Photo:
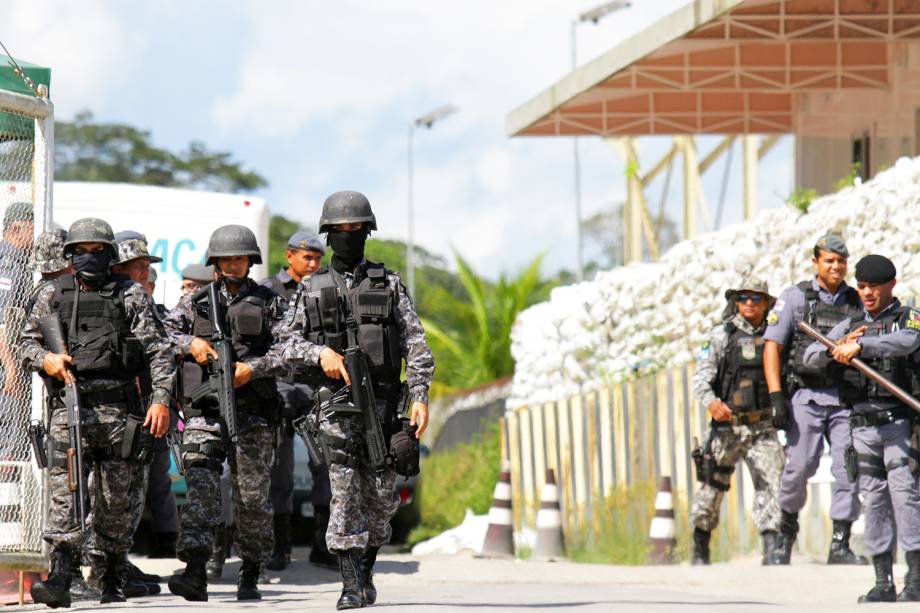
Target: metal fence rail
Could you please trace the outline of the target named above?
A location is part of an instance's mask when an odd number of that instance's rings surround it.
[[[37,378],[21,370],[13,345],[25,318],[25,307],[34,285],[33,274],[29,272],[32,243],[28,236],[34,237],[51,225],[51,207],[53,168],[53,107],[47,100],[0,90],[0,184],[4,185],[0,198],[0,213],[4,216],[3,239],[0,243],[4,265],[0,282],[5,297],[0,306],[0,350],[2,354],[0,389],[0,567],[21,570],[42,570],[47,568],[45,545],[41,537],[43,522],[48,505],[48,490],[44,473],[37,468],[27,434],[28,422],[42,418],[43,389]],[[6,214],[14,207],[20,208],[31,203],[34,217],[32,223]]]

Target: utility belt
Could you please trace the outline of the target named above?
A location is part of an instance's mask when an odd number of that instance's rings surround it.
[[[116,387],[100,390],[79,390],[81,406],[88,408],[92,405],[126,403],[131,408],[140,402],[140,395],[134,381],[130,380],[122,383]],[[52,390],[50,397],[51,409],[64,408],[63,396],[65,392],[63,388]]]
[[[738,412],[733,412],[731,420],[722,422],[714,422],[714,427],[719,428],[749,426],[772,420],[772,411],[768,409],[755,410]]]
[[[245,414],[266,419],[270,424],[278,421],[279,410],[282,403],[280,396],[272,398],[264,398],[254,394],[236,395],[236,410],[238,416]],[[190,397],[185,397],[182,411],[185,419],[202,416],[212,418],[220,418],[220,409],[218,405],[201,404],[195,406]]]
[[[851,428],[870,427],[880,427],[894,422],[901,419],[912,419],[915,413],[908,408],[903,406],[897,406],[892,408],[865,414],[852,414],[849,418],[849,424]]]

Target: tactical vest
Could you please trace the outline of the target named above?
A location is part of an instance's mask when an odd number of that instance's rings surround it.
[[[266,355],[274,340],[271,331],[271,321],[265,314],[274,296],[272,289],[252,283],[247,295],[237,296],[231,304],[224,306],[234,360],[241,362],[253,357]],[[275,377],[260,377],[236,389],[237,407],[274,419],[278,395]],[[209,316],[208,291],[206,286],[193,295],[192,302],[194,316],[191,335],[210,341],[212,332]],[[209,374],[208,369],[198,365],[190,356],[183,361],[181,373],[183,394],[187,399],[199,387]]]
[[[840,398],[843,403],[851,406],[857,403],[874,400],[889,403],[899,402],[893,394],[858,371],[854,368],[846,367],[843,372],[840,387]],[[903,389],[910,390],[913,382],[913,366],[910,356],[901,357],[867,358],[860,358],[884,377]],[[862,326],[868,326],[862,337],[876,337],[900,330],[904,318],[911,311],[907,306],[890,309],[871,322],[866,321],[865,313],[853,319],[847,332],[851,332]]]
[[[862,313],[862,304],[857,292],[853,287],[846,287],[843,305],[830,305],[821,300],[811,281],[803,281],[796,286],[804,293],[805,301],[803,320],[824,335],[846,318],[860,317]],[[828,369],[804,365],[804,353],[814,340],[796,328],[794,331],[787,355],[788,359],[787,364],[795,388],[833,388],[838,386],[842,369],[831,364]]]
[[[89,291],[80,291],[74,275],[65,275],[51,282],[54,287],[51,310],[59,314],[69,353],[74,361],[74,371],[80,381],[97,379],[129,381],[135,378],[144,366],[144,353],[142,343],[133,335],[124,305],[124,292],[134,283],[129,280],[113,277],[100,287]]]
[[[365,277],[350,290],[341,274],[328,267],[321,268],[302,284],[299,300],[304,301],[304,337],[312,343],[328,346],[342,354],[348,347],[348,330],[352,325],[359,345],[367,353],[375,387],[398,387],[402,364],[402,354],[399,341],[400,337],[395,315],[399,299],[398,290],[389,280],[388,272],[383,264],[367,263]]]
[[[282,281],[275,275],[262,282],[263,285],[267,283],[270,288],[278,295],[288,301],[290,300],[297,290],[297,284],[294,288],[288,289]]]
[[[727,335],[727,342],[717,370],[716,387],[719,392],[719,398],[729,405],[734,412],[743,412],[760,410],[770,407],[769,393],[763,367],[763,353],[764,343],[763,332],[752,334],[740,329],[733,323],[726,321],[724,328]]]

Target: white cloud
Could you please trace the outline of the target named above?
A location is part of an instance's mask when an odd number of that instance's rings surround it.
[[[312,166],[299,183],[314,194],[342,188],[328,183],[338,172],[348,174],[354,163],[349,154],[372,147],[375,162],[391,169],[384,179],[367,185],[385,236],[407,236],[405,137],[403,126],[420,113],[448,101],[459,107],[459,114],[416,136],[416,235],[418,243],[435,252],[450,256],[450,246],[462,247],[472,263],[487,274],[521,267],[539,252],[549,250],[547,270],[573,266],[575,259],[571,148],[563,139],[507,139],[503,132],[506,113],[566,73],[569,68],[569,23],[579,12],[597,4],[592,0],[570,3],[536,0],[514,2],[398,0],[380,4],[354,1],[317,4],[288,0],[267,11],[263,2],[248,3],[249,31],[236,85],[217,97],[211,108],[212,119],[224,132],[264,139],[283,139],[320,125],[335,137],[313,145],[328,150],[320,167]],[[681,4],[685,0],[656,0],[654,8],[644,6],[612,16],[597,26],[588,23],[579,27],[579,55],[584,61],[604,51],[636,25]],[[612,193],[622,197],[622,162],[607,148],[600,157],[585,161],[584,201],[586,213],[608,205]],[[284,195],[274,205],[284,210],[299,199]]]
[[[51,93],[57,116],[65,118],[84,108],[102,111],[112,108],[112,96],[130,74],[130,67],[144,47],[144,36],[139,33],[130,33],[116,15],[113,4],[105,0],[82,0],[78,2],[59,2],[51,0],[8,0],[3,7],[3,41],[14,56],[52,68]]]

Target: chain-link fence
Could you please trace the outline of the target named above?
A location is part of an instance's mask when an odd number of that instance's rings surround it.
[[[42,387],[20,366],[15,349],[15,341],[24,321],[34,283],[31,262],[33,239],[50,221],[51,156],[53,121],[50,103],[32,97],[0,91],[0,211],[2,215],[2,236],[0,240],[0,566],[26,570],[44,567],[43,544],[41,533],[47,502],[45,475],[36,465],[28,435],[29,422],[42,419]]]

